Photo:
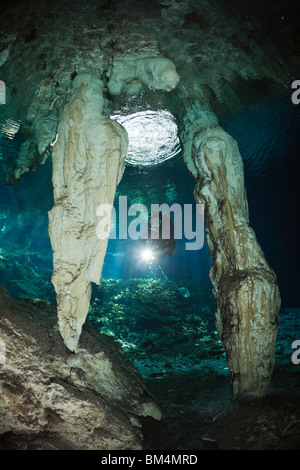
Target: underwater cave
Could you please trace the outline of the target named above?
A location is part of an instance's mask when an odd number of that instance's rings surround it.
[[[233,0],[78,1],[13,0],[0,15],[0,450],[87,450],[114,451],[169,451],[234,450],[295,450],[300,448],[300,379],[299,232],[299,191],[297,163],[300,156],[298,87],[299,75],[299,21],[294,14],[297,2]]]

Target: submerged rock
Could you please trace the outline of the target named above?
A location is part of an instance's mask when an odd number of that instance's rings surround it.
[[[191,296],[190,293],[186,287],[182,287],[178,289],[178,290],[184,299],[185,298],[189,298]]]
[[[173,62],[165,57],[138,57],[140,58],[115,59],[114,61],[110,79],[108,83],[108,89],[112,95],[118,95],[125,91],[126,95],[136,94],[141,91],[143,86],[147,86],[149,89],[170,91],[175,89],[180,79]]]
[[[56,324],[56,308],[49,303],[37,300],[13,300],[6,289],[0,286],[0,306],[1,318],[0,339],[3,346],[0,367],[0,442],[3,449],[107,449],[112,450],[141,449],[143,438],[140,427],[139,416],[151,416],[156,419],[160,419],[160,411],[154,400],[147,391],[139,374],[129,360],[124,357],[116,343],[92,330],[83,330],[77,354],[71,353],[62,343]]]
[[[190,137],[194,131],[193,146],[185,146],[185,160],[192,174],[196,174],[195,200],[205,205],[205,220],[208,245],[213,262],[210,273],[216,305],[215,317],[217,330],[225,351],[228,365],[231,373],[232,391],[234,397],[262,397],[267,394],[275,361],[275,345],[278,328],[278,317],[281,301],[275,273],[270,267],[258,242],[254,231],[249,225],[248,206],[244,184],[244,175],[242,159],[237,144],[232,137],[219,126],[208,123],[213,119],[210,113],[205,114],[199,107],[198,130],[194,119],[189,129]]]
[[[9,48],[6,48],[6,49],[0,52],[0,67],[4,64],[9,56]]]

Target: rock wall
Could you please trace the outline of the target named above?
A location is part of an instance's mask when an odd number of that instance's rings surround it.
[[[5,348],[2,352],[0,367],[0,449],[45,449],[122,450],[127,449],[136,450],[142,448],[143,437],[141,431],[140,416],[149,416],[160,420],[161,412],[144,385],[141,377],[130,361],[123,355],[120,348],[111,340],[92,329],[87,328],[83,331],[77,355],[72,353],[63,345],[57,326],[56,308],[47,302],[26,300],[14,301],[4,287],[0,285],[0,312],[1,316],[0,339]]]
[[[122,126],[102,115],[103,104],[102,81],[92,72],[84,72],[77,75],[73,82],[73,93],[66,107],[58,127],[58,137],[53,149],[53,172],[54,206],[49,215],[49,231],[53,252],[53,270],[52,281],[55,287],[57,297],[59,328],[65,343],[71,351],[76,351],[81,329],[88,313],[91,291],[91,282],[99,283],[108,240],[98,238],[96,231],[98,222],[97,211],[100,204],[113,204],[116,187],[123,174],[128,141],[126,132]]]
[[[205,204],[205,220],[208,245],[213,262],[210,272],[216,307],[215,317],[218,334],[222,341],[231,375],[233,397],[261,397],[267,395],[275,360],[275,344],[278,328],[278,316],[280,305],[280,297],[275,274],[268,264],[261,248],[258,243],[254,232],[249,225],[248,207],[244,183],[243,163],[237,144],[232,137],[216,124],[212,113],[202,111],[199,115],[198,123],[195,119],[182,137],[187,143],[184,156],[188,167],[196,181],[194,193],[196,202]]]

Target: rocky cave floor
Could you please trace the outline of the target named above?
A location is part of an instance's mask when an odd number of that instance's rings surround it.
[[[222,346],[216,335],[213,319],[213,303],[207,287],[199,288],[195,291],[192,285],[187,285],[192,294],[190,299],[185,300],[186,310],[190,312],[190,316],[182,318],[182,305],[177,312],[172,303],[172,317],[164,316],[164,323],[148,325],[143,342],[131,336],[130,340],[135,342],[135,349],[126,348],[127,344],[121,339],[127,356],[135,365],[143,377],[148,390],[156,397],[163,413],[162,420],[158,422],[148,418],[142,420],[145,450],[228,450],[232,449],[267,450],[293,450],[300,449],[300,365],[294,365],[291,359],[294,352],[291,345],[300,335],[300,308],[282,308],[279,317],[279,328],[276,346],[276,361],[268,397],[261,400],[234,402],[231,397],[230,376]],[[199,316],[199,305],[207,305]],[[120,330],[116,329],[115,334],[117,340]],[[135,309],[136,318],[142,314]],[[142,326],[147,326],[146,320],[144,316]],[[143,303],[144,314],[147,303]],[[132,322],[135,316],[132,311],[131,316]],[[139,324],[135,324],[137,334]],[[171,318],[173,323],[166,321]]]
[[[144,449],[151,450],[300,450],[300,365],[294,365],[291,359],[294,350],[290,346],[300,333],[300,311],[296,308],[284,308],[280,310],[279,329],[276,346],[276,362],[268,396],[261,400],[238,402],[232,401],[229,371],[225,359],[223,349],[210,339],[205,346],[213,345],[211,350],[202,351],[202,359],[197,358],[191,341],[185,354],[181,354],[177,338],[167,345],[167,359],[165,350],[161,355],[153,351],[136,350],[131,359],[143,376],[148,390],[157,398],[163,413],[162,421],[158,422],[147,418],[143,420]]]
[[[276,353],[276,364],[268,397],[261,400],[239,402],[232,402],[231,396],[229,372],[221,349],[216,348],[199,359],[192,348],[188,351],[179,346],[175,337],[167,345],[167,349],[150,347],[148,343],[143,342],[133,350],[124,353],[135,365],[144,379],[147,389],[156,399],[162,411],[162,417],[160,422],[148,417],[140,419],[144,438],[143,449],[152,451],[161,450],[191,451],[195,450],[298,450],[300,446],[300,366],[292,363],[291,356],[294,351],[291,346],[299,331],[299,309],[281,309],[280,324]],[[26,299],[19,305],[25,305],[26,309],[43,310],[43,321],[48,323],[47,330],[52,327],[49,314],[55,315],[55,305],[42,301]]]
[[[217,374],[210,369],[182,374],[171,374],[146,380],[147,387],[158,399],[164,415],[160,423],[146,418],[143,422],[144,448],[151,450],[283,450],[298,450],[300,446],[300,425],[299,388],[300,384],[299,375],[292,367],[288,371],[285,366],[277,365],[274,371],[272,384],[269,395],[265,399],[239,403],[234,403],[231,398],[230,387],[228,377]]]

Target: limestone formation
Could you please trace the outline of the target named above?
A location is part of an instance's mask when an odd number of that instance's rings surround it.
[[[147,86],[149,89],[170,91],[176,88],[179,81],[179,77],[174,64],[171,60],[163,57],[140,57],[138,58],[116,58],[113,63],[113,67],[108,85],[108,89],[112,95],[118,95],[124,92],[125,94],[130,95],[138,94],[141,90],[143,86]]]
[[[208,244],[213,263],[210,272],[216,307],[215,317],[218,334],[222,341],[231,375],[233,397],[264,397],[268,390],[274,365],[275,345],[278,327],[278,316],[280,305],[280,297],[275,274],[268,264],[261,248],[258,243],[254,232],[249,225],[248,207],[244,183],[243,163],[237,144],[232,137],[216,124],[213,115],[199,110],[198,123],[194,120],[187,132],[182,138],[192,142],[192,147],[186,146],[185,160],[196,181],[194,193],[196,202],[205,204],[205,220]]]
[[[80,346],[76,355],[67,350],[63,344],[57,327],[55,306],[42,301],[33,301],[27,300],[14,301],[4,287],[0,285],[0,347],[5,345],[5,353],[0,363],[0,448],[11,449],[44,449],[123,450],[127,449],[136,450],[142,448],[142,439],[140,417],[147,416],[160,419],[161,413],[155,401],[147,391],[138,372],[113,341],[92,329],[85,329],[82,334]]]
[[[0,40],[0,67],[2,67],[6,61],[8,59],[11,52],[11,50],[16,39],[16,36],[14,35],[8,35],[8,37],[3,41]]]
[[[0,53],[0,67],[5,63],[9,56],[10,50],[11,49],[7,48],[3,50]]]
[[[59,329],[66,345],[72,351],[76,351],[81,329],[88,313],[91,291],[91,282],[99,283],[108,239],[98,239],[96,231],[98,220],[96,211],[101,204],[113,204],[116,187],[123,174],[128,141],[126,132],[122,126],[102,115],[103,104],[102,81],[92,72],[83,72],[75,77],[73,84],[74,91],[69,103],[66,107],[58,127],[58,137],[53,149],[53,170],[54,206],[49,215],[49,232],[52,244],[54,265],[52,279],[57,295]]]
[[[49,82],[49,78],[43,80],[36,89],[33,97],[27,111],[25,121],[22,125],[22,131],[26,137],[21,145],[16,159],[7,172],[5,179],[6,184],[13,184],[19,181],[24,174],[29,171],[37,168],[39,164],[44,164],[51,153],[52,145],[56,138],[58,122],[58,110],[53,108],[53,95],[55,95],[54,84]],[[63,99],[60,99],[60,103],[56,104],[62,104]]]

